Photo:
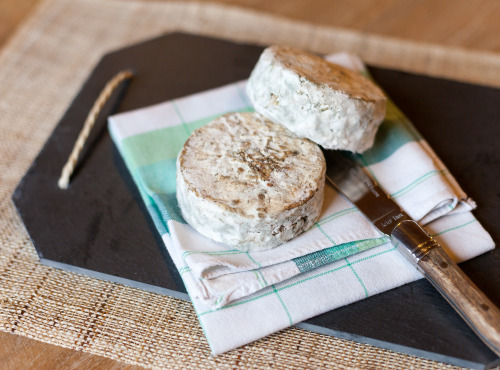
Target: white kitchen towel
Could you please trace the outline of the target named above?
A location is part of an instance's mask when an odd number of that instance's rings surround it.
[[[200,235],[183,222],[175,198],[175,158],[191,131],[225,112],[253,110],[245,94],[245,80],[233,84],[161,104],[110,117],[110,132],[140,191],[151,215],[184,281],[214,353],[220,353],[331,309],[417,279],[421,276],[399,256],[383,236],[348,202],[327,185],[324,206],[321,217],[313,228],[291,241],[270,251],[246,253],[215,243]],[[379,131],[375,146],[357,158],[409,215],[425,224],[456,260],[463,261],[493,248],[493,241],[470,212],[474,206],[430,148],[400,111],[389,101],[386,118]],[[338,63],[363,72],[361,60],[347,54],[340,54],[328,58]]]

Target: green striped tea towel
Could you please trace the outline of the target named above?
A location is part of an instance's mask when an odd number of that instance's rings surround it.
[[[232,249],[201,236],[183,222],[175,197],[175,162],[182,145],[192,131],[225,112],[253,110],[245,94],[245,80],[215,89],[153,106],[113,116],[109,120],[110,132],[137,186],[163,240],[183,279],[213,352],[217,354],[247,343],[326,311],[418,279],[422,276],[403,259],[379,232],[349,203],[327,185],[321,218],[313,228],[291,241],[269,251],[247,253]],[[421,221],[456,260],[460,261],[472,258],[493,248],[493,241],[470,212],[474,206],[430,148],[409,122],[393,104],[389,102],[386,118],[380,129],[374,148],[359,156],[359,160],[403,208],[414,218]],[[339,54],[329,58],[347,67],[363,71],[361,60],[347,54]]]

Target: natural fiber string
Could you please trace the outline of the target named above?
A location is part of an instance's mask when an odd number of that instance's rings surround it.
[[[63,189],[67,189],[72,175],[78,160],[80,154],[91,131],[102,109],[112,94],[122,81],[132,78],[134,75],[131,70],[124,70],[115,75],[106,85],[95,102],[84,123],[84,125],[75,143],[72,151],[67,161],[62,170],[58,183],[59,188]]]

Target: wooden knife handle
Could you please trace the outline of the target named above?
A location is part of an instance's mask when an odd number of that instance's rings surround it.
[[[444,251],[441,247],[436,247],[427,252],[420,260],[418,266],[425,276],[447,300],[482,340],[496,355],[500,356],[500,309],[494,305],[464,273],[448,255]]]
[[[439,244],[415,221],[407,219],[399,223],[393,230],[391,234],[391,241],[409,261],[414,264],[446,299],[478,336],[496,355],[500,356],[500,310],[479,289],[444,251]]]

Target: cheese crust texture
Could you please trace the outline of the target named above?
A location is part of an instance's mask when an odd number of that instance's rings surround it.
[[[322,151],[316,144],[306,139],[297,137],[294,133],[256,113],[230,113],[216,119],[207,125],[194,131],[186,142],[177,159],[177,199],[183,216],[187,223],[200,233],[214,240],[244,251],[255,251],[269,249],[279,245],[308,229],[317,221],[322,207],[326,166]]]
[[[248,81],[247,92],[256,110],[273,121],[283,125],[301,137],[306,137],[328,149],[338,149],[361,153],[372,146],[377,130],[385,115],[386,98],[382,91],[367,78],[358,73],[329,62],[318,56],[299,49],[283,46],[272,46],[264,50]]]

